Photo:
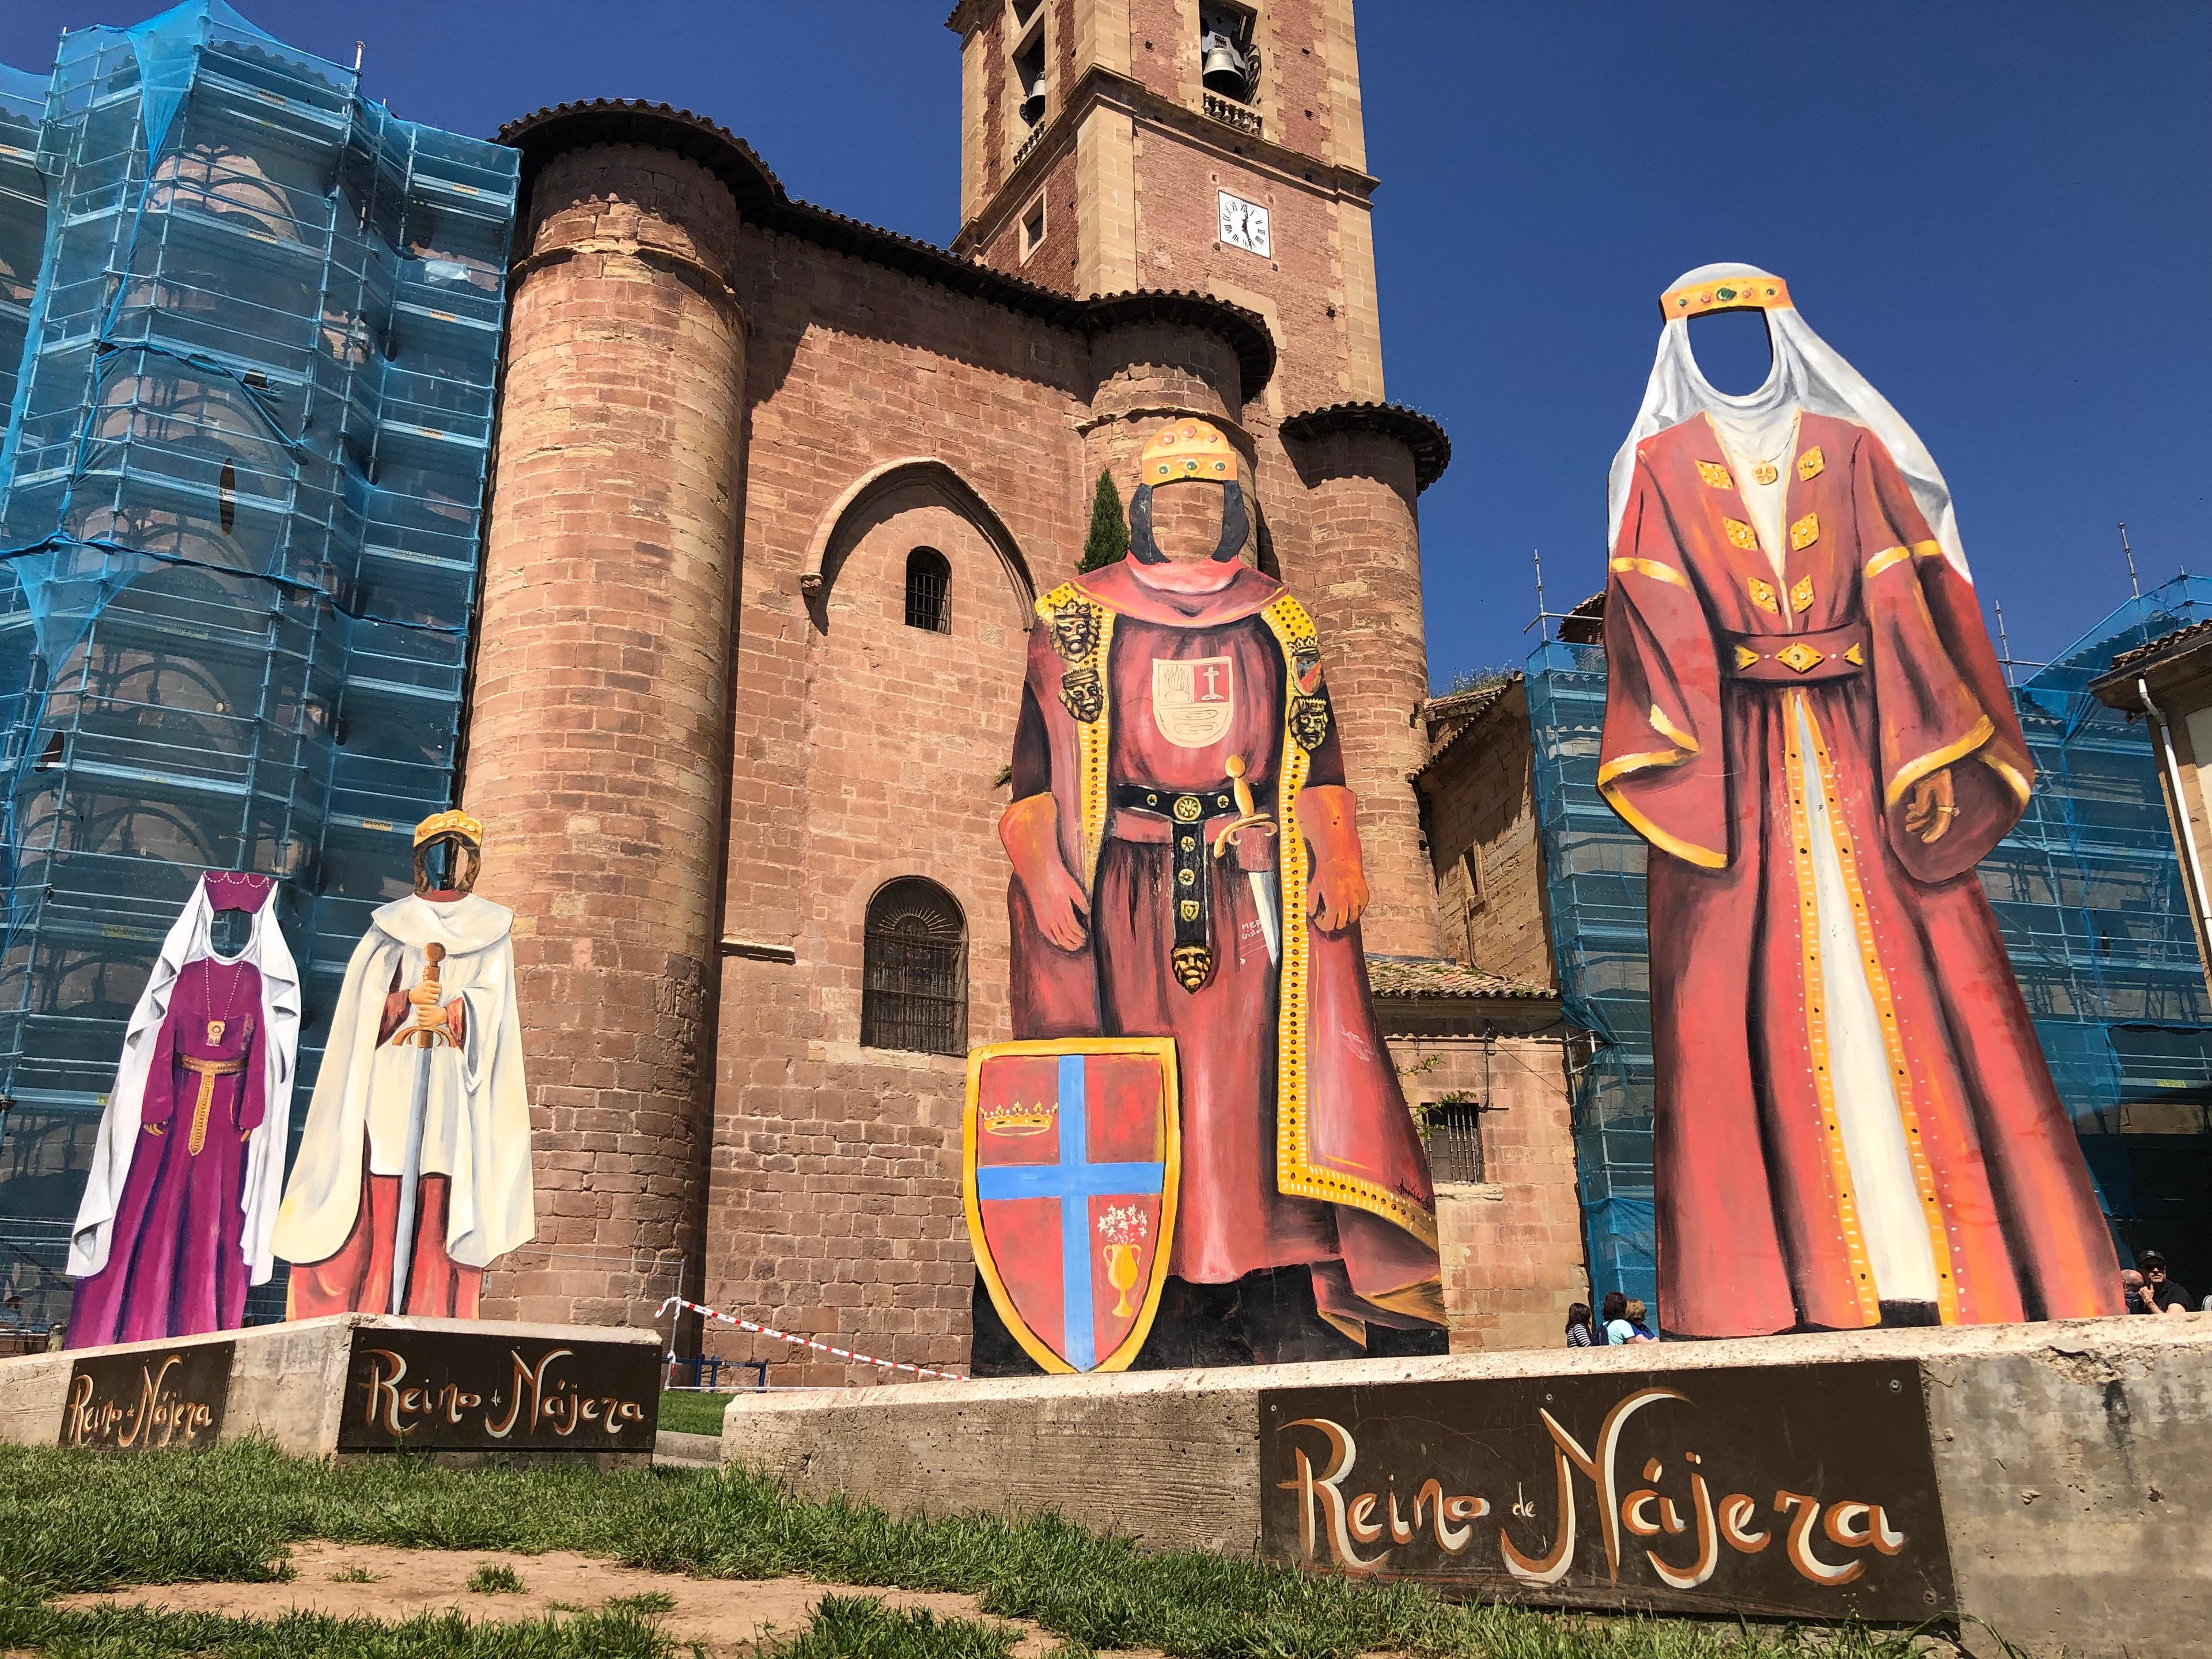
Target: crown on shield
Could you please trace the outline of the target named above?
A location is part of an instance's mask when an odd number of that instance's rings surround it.
[[[419,847],[435,836],[456,832],[480,848],[483,839],[483,827],[479,820],[455,808],[437,813],[421,821],[414,830],[413,844]]]
[[[1138,483],[1147,486],[1183,480],[1233,483],[1238,478],[1237,455],[1218,428],[1204,421],[1186,418],[1170,422],[1156,432],[1141,451]]]
[[[997,1136],[1026,1136],[1042,1133],[1051,1128],[1056,1118],[1057,1104],[1041,1103],[1033,1107],[1024,1107],[1016,1102],[982,1106],[978,1114],[984,1132]]]

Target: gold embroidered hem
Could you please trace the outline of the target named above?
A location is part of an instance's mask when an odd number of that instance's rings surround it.
[[[1717,870],[1727,867],[1727,854],[1679,838],[1661,828],[1637,809],[1610,778],[1602,779],[1598,785],[1601,795],[1620,816],[1646,841],[1665,853],[1701,868]],[[1644,757],[1627,757],[1623,761]]]
[[[1893,806],[1916,781],[1929,774],[1944,768],[1989,742],[1995,733],[1990,718],[1984,714],[1961,738],[1903,764],[1885,788],[1885,806]]]
[[[1799,907],[1801,964],[1808,1042],[1839,1233],[1844,1240],[1855,1299],[1864,1326],[1878,1325],[1881,1312],[1856,1202],[1830,1067],[1825,982],[1820,951],[1820,923],[1814,866],[1810,854],[1810,820],[1804,789],[1803,757],[1799,739],[1801,714],[1807,730],[1818,731],[1802,691],[1787,692],[1784,709],[1784,761],[1790,813],[1792,860]]]
[[[1310,616],[1296,599],[1285,592],[1260,613],[1283,651],[1285,664],[1283,761],[1277,789],[1278,845],[1292,854],[1278,860],[1282,951],[1279,971],[1277,1080],[1277,1189],[1282,1194],[1358,1208],[1392,1222],[1433,1249],[1438,1242],[1434,1213],[1378,1183],[1320,1165],[1313,1160],[1307,1062],[1310,961],[1307,925],[1307,860],[1294,854],[1304,843],[1295,814],[1296,799],[1309,775],[1311,757],[1296,735],[1301,696],[1293,665],[1301,645],[1312,649],[1318,637]]]
[[[1947,1234],[1948,1224],[1923,1140],[1914,1087],[1898,1023],[1889,979],[1880,958],[1851,840],[1833,805],[1843,799],[1837,775],[1815,717],[1808,706],[1807,720],[1825,793],[1831,805],[1832,840],[1844,875],[1868,985],[1880,1020],[1894,1091],[1894,1105],[1902,1121],[1915,1188],[1921,1204],[1937,1275],[1939,1313],[1944,1324],[1960,1322],[1960,1306]]]
[[[1691,586],[1688,579],[1682,572],[1658,562],[1638,557],[1617,557],[1609,562],[1611,571],[1621,574],[1637,574],[1669,583],[1686,590]]]

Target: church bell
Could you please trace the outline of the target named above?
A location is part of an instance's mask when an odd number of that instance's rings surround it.
[[[1230,36],[1218,33],[1206,34],[1202,41],[1202,84],[1206,91],[1239,100],[1247,98],[1249,84],[1249,72],[1244,57]]]
[[[1047,84],[1045,76],[1040,71],[1028,88],[1019,108],[1019,114],[1024,123],[1033,126],[1042,119],[1045,112]]]

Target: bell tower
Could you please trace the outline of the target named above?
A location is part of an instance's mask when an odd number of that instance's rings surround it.
[[[1281,356],[1265,397],[1272,416],[1383,395],[1369,200],[1377,181],[1366,173],[1352,0],[961,0],[948,21],[963,46],[962,227],[955,251],[1026,281],[1082,297],[1139,289],[1196,291],[1242,306],[1265,317]]]

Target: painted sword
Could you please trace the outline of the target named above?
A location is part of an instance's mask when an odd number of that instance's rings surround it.
[[[1231,756],[1226,764],[1238,817],[1215,836],[1212,849],[1215,860],[1224,860],[1243,830],[1250,830],[1273,836],[1278,832],[1273,820],[1257,811],[1254,793],[1246,778],[1246,766],[1241,757]],[[1255,902],[1256,913],[1272,964],[1279,965],[1282,956],[1278,874],[1273,871],[1246,871],[1246,877]]]
[[[404,1314],[413,1253],[433,1049],[447,1038],[444,1030],[420,1027],[418,1014],[416,1026],[401,1039],[416,1048],[416,1051],[394,1237],[389,1311],[394,1315]],[[425,963],[422,985],[438,988],[445,947],[434,942],[424,945]]]

